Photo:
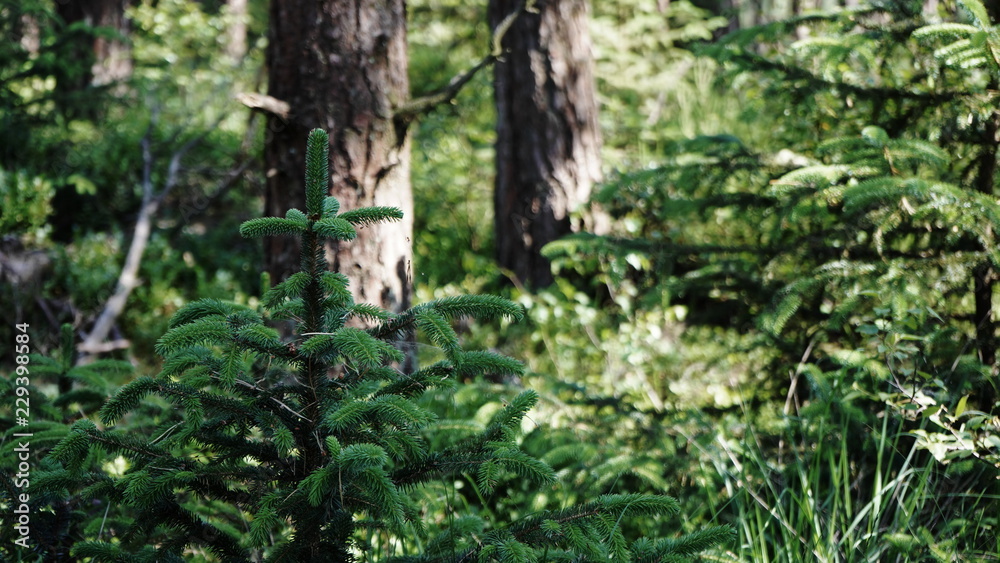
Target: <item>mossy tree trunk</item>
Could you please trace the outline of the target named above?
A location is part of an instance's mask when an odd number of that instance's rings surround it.
[[[412,220],[409,143],[404,129],[393,122],[393,108],[408,99],[409,91],[406,45],[406,18],[404,0],[271,0],[268,52],[269,95],[290,104],[289,116],[269,115],[265,146],[266,194],[264,215],[283,216],[290,207],[304,208],[302,171],[305,167],[305,142],[311,128],[322,128],[330,134],[332,195],[338,198],[346,210],[366,206],[391,206],[403,209],[405,216],[401,222],[370,226],[358,230],[358,239],[347,245],[329,243],[326,257],[334,269],[349,276],[355,301],[375,304],[391,311],[401,311],[409,305]],[[276,283],[298,269],[299,251],[298,240],[278,237],[265,242],[267,269]]]
[[[588,200],[593,186],[600,176],[600,145],[591,46],[587,25],[587,6],[584,0],[540,0],[519,15],[502,39],[503,57],[495,64],[494,83],[497,112],[496,169],[494,204],[497,259],[501,267],[510,271],[516,280],[537,287],[552,283],[550,263],[540,253],[542,246],[571,232],[570,213]],[[521,0],[490,0],[488,11],[491,28],[495,28],[510,14],[524,5]]]

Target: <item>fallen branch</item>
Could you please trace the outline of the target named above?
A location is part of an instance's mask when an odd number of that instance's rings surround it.
[[[242,93],[236,94],[235,99],[249,108],[259,110],[276,115],[284,120],[288,120],[291,108],[289,103],[266,94],[252,93]]]
[[[78,346],[78,350],[84,353],[78,363],[82,365],[92,362],[96,353],[106,351],[104,342],[111,330],[116,320],[121,314],[132,291],[138,284],[138,271],[153,228],[153,219],[160,205],[176,185],[181,168],[181,161],[188,152],[203,141],[205,137],[221,123],[222,116],[211,126],[183,145],[171,155],[163,188],[159,194],[154,194],[152,175],[154,160],[152,149],[152,134],[157,122],[157,117],[155,111],[146,132],[141,141],[143,160],[142,182],[143,200],[134,230],[132,240],[114,292],[108,300],[89,334]]]
[[[85,354],[92,355],[109,352],[122,349],[126,349],[131,346],[131,342],[126,339],[118,339],[109,341],[97,343],[90,345],[85,342],[78,345],[77,350]]]

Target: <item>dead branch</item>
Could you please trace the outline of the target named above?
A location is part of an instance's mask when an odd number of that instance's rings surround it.
[[[168,164],[167,175],[162,189],[159,194],[155,194],[152,177],[152,171],[155,160],[152,149],[152,134],[158,119],[155,111],[146,132],[140,143],[143,157],[142,188],[143,198],[130,246],[113,294],[106,302],[91,331],[77,349],[85,354],[79,359],[79,364],[87,364],[95,359],[94,354],[108,350],[105,341],[115,322],[122,312],[132,291],[138,284],[138,273],[142,258],[152,232],[154,217],[160,205],[171,191],[176,186],[181,168],[181,161],[188,152],[203,141],[206,136],[220,125],[223,117],[219,117],[214,124],[187,142],[173,153]]]
[[[408,101],[394,108],[393,119],[402,123],[407,124],[419,117],[428,113],[440,105],[450,103],[455,99],[463,87],[471,81],[479,71],[501,59],[503,54],[502,43],[504,37],[518,17],[524,12],[536,13],[535,0],[526,0],[522,8],[514,11],[503,19],[494,29],[491,40],[490,52],[471,68],[464,72],[453,77],[446,86],[430,93]]]
[[[131,342],[126,339],[117,339],[90,345],[83,343],[77,346],[77,350],[90,355],[94,355],[122,349],[126,349],[131,346]]]
[[[236,94],[235,99],[244,105],[250,108],[259,110],[276,115],[286,121],[289,117],[290,111],[290,103],[265,94],[250,92],[252,93],[242,93]]]

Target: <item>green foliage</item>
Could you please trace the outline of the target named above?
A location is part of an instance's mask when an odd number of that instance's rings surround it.
[[[650,151],[655,151],[667,140],[676,136],[715,132],[733,119],[736,106],[730,96],[713,94],[715,65],[704,59],[697,59],[690,50],[694,44],[711,38],[718,29],[726,26],[727,20],[700,7],[703,3],[683,0],[664,3],[646,0],[629,0],[610,3],[593,4],[592,32],[597,76],[604,110],[601,115],[607,155],[612,166],[643,166]]]
[[[414,280],[420,298],[427,301],[437,296],[428,289],[461,284],[460,294],[483,291],[483,284],[501,275],[492,260],[492,151],[495,111],[493,102],[490,72],[488,68],[480,72],[463,88],[454,104],[443,105],[411,125],[412,145],[412,181],[414,200]],[[454,0],[419,0],[407,3],[409,62],[414,98],[445,86],[456,75],[467,70],[485,54],[490,38],[486,23],[485,6]]]
[[[990,194],[981,191],[976,174],[983,164],[981,133],[990,125],[975,82],[930,80],[918,86],[864,86],[861,71],[875,73],[879,84],[893,85],[912,66],[935,68],[935,60],[914,43],[899,42],[894,28],[877,20],[899,14],[869,8],[808,19],[817,29],[810,39],[816,49],[775,47],[769,58],[750,51],[751,41],[777,41],[784,32],[807,21],[784,22],[736,34],[711,52],[738,69],[750,64],[763,69],[767,96],[795,106],[797,115],[816,117],[812,130],[830,130],[821,141],[771,149],[750,149],[732,137],[702,137],[676,143],[655,169],[623,175],[599,194],[597,199],[621,220],[622,230],[613,237],[597,238],[582,235],[554,245],[547,251],[552,258],[566,258],[561,267],[592,271],[595,264],[609,282],[637,287],[640,299],[685,307],[687,323],[728,326],[752,322],[789,355],[772,357],[787,364],[815,338],[850,349],[851,320],[872,306],[867,294],[893,287],[936,311],[969,311],[968,289],[975,269],[996,263],[993,240],[998,210]],[[833,51],[845,45],[854,50],[860,43],[892,60],[896,64],[845,69]],[[710,315],[721,307],[698,308],[696,304],[730,302],[732,313],[718,319]],[[827,87],[810,103],[799,103],[803,91],[816,92]],[[970,115],[971,124],[959,124],[954,115]],[[838,114],[837,130],[827,114]],[[590,262],[576,262],[582,251]],[[950,90],[960,83],[968,92]],[[828,95],[838,87],[845,96]]]
[[[705,49],[724,70],[756,132],[745,136],[705,135],[665,144],[655,165],[618,175],[595,198],[619,220],[612,236],[577,235],[546,248],[558,268],[607,285],[610,297],[601,311],[591,290],[568,286],[539,312],[590,309],[593,347],[612,349],[607,340],[645,319],[659,319],[675,333],[638,348],[669,374],[661,385],[645,371],[645,388],[605,385],[633,397],[656,390],[665,405],[685,405],[688,388],[712,388],[716,369],[724,392],[700,400],[715,410],[741,404],[741,416],[718,411],[716,431],[692,435],[724,480],[707,479],[702,489],[722,520],[740,529],[740,560],[767,561],[827,560],[849,561],[981,558],[996,551],[994,515],[983,509],[995,500],[997,411],[995,298],[997,218],[997,124],[993,98],[998,76],[990,39],[995,31],[981,2],[969,2],[954,22],[928,24],[904,3],[884,3],[831,13],[817,13],[732,34]],[[546,349],[570,358],[566,323],[542,316]],[[582,369],[565,371],[566,377],[592,385],[596,378]],[[613,319],[628,320],[618,331]]]
[[[63,325],[60,332],[59,347],[51,357],[32,353],[20,372],[14,371],[0,379],[0,392],[11,399],[0,412],[0,432],[3,436],[0,451],[0,507],[9,515],[26,503],[29,522],[27,540],[36,556],[45,559],[56,559],[65,555],[75,540],[84,535],[106,510],[106,504],[95,504],[90,498],[69,492],[75,483],[47,454],[58,444],[66,442],[72,435],[71,426],[75,424],[89,424],[107,398],[133,371],[131,363],[114,360],[100,360],[84,365],[76,365],[75,335],[71,326]],[[78,444],[77,469],[101,479],[107,460],[97,453],[88,456],[89,443]],[[13,542],[22,536],[11,524],[0,530],[0,555],[6,560],[18,560],[28,555]],[[17,449],[28,444],[27,459]],[[20,417],[27,418],[28,425],[17,424]],[[27,494],[28,502],[22,503],[21,496]],[[26,472],[18,465],[25,461]],[[29,348],[35,347],[29,339]]]
[[[630,559],[630,545],[624,526],[635,515],[647,518],[675,514],[679,507],[671,497],[640,493],[599,496],[576,506],[524,515],[505,525],[483,526],[482,537],[461,536],[443,525],[441,538],[430,535],[417,501],[420,491],[437,483],[469,478],[481,500],[512,478],[543,491],[556,477],[550,466],[523,451],[518,443],[525,417],[539,397],[526,390],[507,400],[479,429],[459,437],[435,429],[438,418],[420,398],[427,390],[447,391],[459,381],[487,374],[523,373],[521,364],[494,352],[463,351],[450,321],[467,317],[483,321],[523,317],[517,305],[493,296],[448,297],[423,304],[397,315],[352,303],[343,276],[327,272],[321,239],[351,240],[350,226],[399,218],[398,209],[376,208],[343,212],[326,195],[326,134],[314,130],[307,145],[307,210],[243,223],[244,237],[288,233],[302,238],[302,270],[268,291],[263,311],[207,298],[181,307],[156,345],[165,362],[158,377],[141,377],[121,388],[101,409],[101,422],[117,425],[153,396],[172,404],[174,414],[147,434],[104,429],[87,420],[77,422],[51,455],[64,466],[60,487],[74,481],[84,496],[106,497],[128,512],[112,523],[108,538],[76,544],[74,555],[106,560],[179,558],[190,550],[204,550],[223,560],[258,558],[304,561],[353,560],[375,538],[390,538],[395,547],[383,555],[415,556],[423,551],[427,560],[451,560],[456,552],[483,559],[530,561],[551,549],[593,558]],[[405,356],[391,345],[400,333],[420,329],[441,348],[442,361],[408,373],[399,368]],[[656,546],[654,553],[688,555],[725,537],[727,532],[721,531]],[[127,469],[115,475],[101,475],[83,470],[96,450],[124,458]],[[296,333],[287,343],[265,324],[270,312],[295,309]],[[455,521],[455,506],[435,504],[449,523]],[[451,557],[423,546],[444,546]],[[458,519],[463,530],[473,521]]]
[[[3,210],[0,214],[0,234],[27,233],[35,239],[45,239],[46,223],[51,211],[51,202],[54,192],[52,183],[43,177],[31,177],[23,172],[8,172],[0,168],[0,202]]]
[[[140,202],[144,168],[157,192],[171,173],[171,157],[191,140],[204,134],[203,142],[173,165],[178,185],[161,204],[138,283],[118,327],[142,360],[151,356],[152,345],[172,312],[192,295],[243,297],[257,284],[256,273],[248,279],[250,253],[260,251],[253,243],[219,245],[215,237],[226,233],[257,205],[256,174],[227,169],[255,149],[255,120],[247,121],[231,100],[235,93],[252,89],[261,63],[264,1],[249,1],[248,53],[239,62],[216,52],[226,44],[233,18],[219,3],[165,2],[132,2],[127,8],[128,36],[83,22],[68,24],[59,18],[57,7],[71,4],[49,0],[0,1],[0,28],[7,39],[0,50],[0,231],[5,237],[13,235],[51,257],[52,271],[43,288],[19,287],[13,297],[3,291],[0,306],[20,313],[31,324],[72,322],[83,329],[97,316],[113,289]],[[131,75],[118,84],[89,84],[95,42],[124,39],[132,66]],[[45,345],[55,345],[55,330],[39,335]],[[33,304],[41,301],[56,318],[50,321]],[[3,339],[10,340],[9,325],[0,328]],[[148,161],[141,150],[144,138],[149,144]]]

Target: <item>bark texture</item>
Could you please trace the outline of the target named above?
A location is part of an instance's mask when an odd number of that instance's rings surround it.
[[[229,15],[232,19],[230,26],[227,30],[227,35],[226,54],[234,61],[240,61],[246,55],[247,49],[248,17],[248,13],[247,0],[227,0],[227,10]]]
[[[404,221],[360,228],[357,239],[345,244],[327,244],[327,256],[334,269],[349,276],[355,301],[375,304],[396,312],[409,305],[412,220],[409,143],[404,129],[393,122],[393,108],[406,101],[409,94],[405,28],[406,18],[404,0],[272,0],[268,50],[269,96],[288,103],[288,116],[269,115],[265,147],[266,185],[265,215],[283,216],[290,207],[304,208],[305,146],[309,130],[320,127],[330,134],[332,195],[339,199],[344,211],[363,206],[393,206],[403,209]],[[291,238],[276,238],[266,241],[267,268],[276,283],[298,269],[299,255],[298,240]]]
[[[993,303],[998,276],[996,268],[987,260],[973,271],[973,295],[975,307],[976,335],[976,342],[980,359],[983,363],[991,368],[991,377],[981,387],[978,394],[984,410],[988,410],[997,399],[997,349],[998,345],[997,332],[997,325]],[[1000,147],[1000,111],[995,111],[985,124],[982,136],[975,187],[976,191],[990,197],[996,193],[995,184],[998,167],[998,147]],[[987,236],[995,236],[991,229],[987,228]],[[997,87],[996,83],[989,85],[993,88]]]
[[[587,6],[585,0],[539,0],[517,18],[503,38],[503,56],[495,65],[494,79],[497,120],[495,199],[495,225],[497,258],[501,267],[509,270],[517,281],[538,287],[552,283],[550,264],[540,253],[542,246],[571,232],[570,213],[588,200],[593,186],[600,176],[600,139],[591,47],[587,23]],[[488,13],[491,27],[495,28],[506,16],[524,5],[521,0],[490,0]]]
[[[90,72],[83,76],[79,84],[69,85],[75,89],[81,89],[88,85],[107,85],[129,78],[133,68],[130,48],[125,38],[130,34],[130,23],[124,14],[130,0],[73,0],[56,3],[57,12],[66,24],[81,22],[93,27],[107,28],[91,38],[89,49],[92,54]],[[123,37],[114,37],[106,31],[113,31]]]

